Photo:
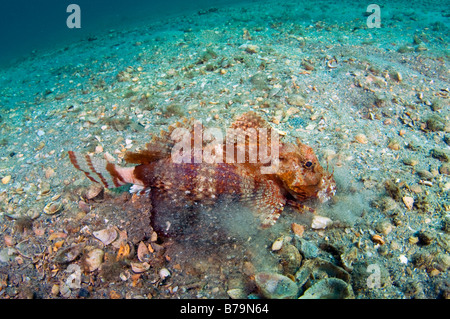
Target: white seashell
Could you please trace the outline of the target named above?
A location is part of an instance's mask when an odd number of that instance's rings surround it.
[[[228,296],[232,299],[246,299],[247,297],[247,295],[243,289],[239,288],[228,289],[227,292]]]
[[[146,271],[150,268],[150,266],[149,264],[145,262],[143,263],[136,262],[132,262],[130,263],[132,271],[135,273],[142,273]]]
[[[280,237],[274,241],[271,248],[273,252],[274,251],[277,251],[281,249],[283,244],[284,238],[285,237]]]
[[[298,291],[299,289],[294,281],[287,277],[279,274],[262,272],[255,275],[255,284],[259,289],[263,296],[269,299],[292,299],[297,297]]]
[[[399,259],[401,263],[406,264],[408,263],[408,258],[404,255],[403,254],[399,256]]]
[[[408,210],[412,210],[414,203],[414,198],[409,196],[404,196],[402,199],[404,203]]]
[[[60,288],[59,290],[59,294],[60,293],[62,297],[66,298],[70,298],[71,296],[71,291],[67,284],[63,283]]]
[[[112,242],[116,240],[118,235],[116,230],[113,228],[109,228],[101,230],[97,231],[94,231],[93,234],[94,237],[99,240],[105,245],[111,244]]]
[[[141,241],[138,246],[137,253],[138,259],[142,262],[148,262],[150,259],[150,253],[148,247]]]
[[[161,280],[164,280],[171,275],[168,269],[164,268],[162,268],[159,272],[159,273]]]
[[[332,220],[330,218],[322,216],[316,215],[315,215],[312,220],[311,228],[316,229],[324,229],[328,226],[332,224]]]
[[[2,183],[4,184],[8,184],[11,180],[11,175],[8,175],[2,178]]]
[[[75,264],[71,264],[67,267],[66,272],[70,273],[65,282],[66,285],[71,289],[77,289],[81,288],[81,269],[79,265]]]
[[[85,261],[89,271],[91,272],[99,268],[103,261],[104,253],[104,251],[100,249],[97,248],[92,250],[87,254],[87,257]]]
[[[49,215],[53,215],[59,212],[62,208],[62,204],[58,202],[50,202],[45,206],[43,210],[45,214]]]

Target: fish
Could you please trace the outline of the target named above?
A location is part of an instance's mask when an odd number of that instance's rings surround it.
[[[310,200],[327,201],[336,194],[336,184],[332,173],[322,167],[312,148],[297,139],[296,143],[279,141],[279,133],[266,122],[260,115],[252,111],[243,114],[236,119],[226,132],[226,143],[223,143],[221,134],[215,134],[219,137],[215,143],[211,143],[211,132],[204,128],[201,123],[192,119],[170,125],[168,131],[161,131],[160,135],[155,135],[145,148],[139,151],[127,152],[124,157],[125,162],[134,165],[129,167],[118,165],[80,152],[68,151],[69,158],[74,167],[82,172],[93,182],[102,184],[107,188],[113,188],[131,184],[130,191],[151,196],[152,210],[164,203],[165,207],[176,207],[190,214],[187,208],[197,205],[213,205],[225,199],[229,201],[239,201],[249,206],[258,217],[262,228],[268,228],[276,223],[286,206],[291,206],[300,210],[305,209],[304,203]],[[152,216],[166,213],[162,211],[152,211]],[[231,131],[233,138],[228,139]]]

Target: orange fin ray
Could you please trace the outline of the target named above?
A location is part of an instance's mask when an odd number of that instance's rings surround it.
[[[177,122],[173,124],[168,127],[168,131],[162,130],[159,135],[153,135],[152,140],[146,144],[146,148],[142,150],[135,152],[127,152],[124,157],[124,159],[127,163],[134,164],[148,164],[163,159],[170,157],[173,148],[176,142],[171,138],[171,136],[174,130],[178,128],[185,128],[192,132],[193,128],[193,119],[188,120],[186,117],[181,122]]]
[[[287,204],[293,207],[299,211],[301,213],[309,212],[314,213],[316,213],[316,210],[313,208],[307,206],[295,201],[291,200],[287,200]]]
[[[77,152],[68,151],[70,160],[75,167],[76,168],[84,173],[91,181],[102,184],[107,188],[119,187],[128,183],[133,183],[133,172],[134,168],[123,168],[119,167],[114,164],[102,159],[95,158],[88,155],[83,155]]]
[[[267,228],[272,226],[276,223],[284,209],[286,202],[286,200],[282,193],[280,187],[270,180],[265,180],[259,185],[258,190],[241,195],[241,201],[249,204],[261,220],[261,224],[262,228]]]

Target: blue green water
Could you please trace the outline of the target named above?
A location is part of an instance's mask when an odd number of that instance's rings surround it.
[[[119,29],[142,23],[147,23],[170,16],[182,14],[190,14],[198,11],[235,5],[255,4],[259,1],[217,0],[207,0],[185,1],[181,0],[161,1],[130,0],[125,3],[121,1],[98,0],[96,1],[82,0],[75,2],[82,9],[81,22],[81,29],[69,29],[66,25],[66,20],[70,13],[65,12],[67,8],[73,1],[46,0],[40,1],[31,1],[22,0],[1,3],[0,36],[0,41],[2,49],[0,56],[0,64],[6,63],[37,50],[58,46],[79,40],[85,37],[92,36],[110,29]],[[386,27],[396,22],[401,16],[405,16],[414,21],[414,25],[419,28],[428,23],[428,19],[442,23],[448,23],[448,13],[449,1],[428,1],[421,6],[422,2],[417,0],[417,9],[407,1],[378,1],[374,2],[346,1],[319,1],[316,6],[315,1],[285,1],[281,0],[265,4],[261,1],[262,5],[267,7],[267,15],[260,17],[254,16],[255,20],[262,18],[268,20],[281,20],[297,22],[306,21],[333,21],[340,22],[357,18],[364,19],[363,14],[369,4],[374,3],[382,7],[381,15],[383,26]],[[289,4],[288,9],[282,7],[283,2]],[[276,8],[280,3],[280,11]]]
[[[41,1],[30,1],[22,0],[10,2],[2,1],[0,15],[0,41],[1,45],[0,64],[4,64],[28,54],[33,51],[57,47],[68,43],[112,29],[119,29],[145,22],[151,22],[168,16],[195,11],[211,7],[236,3],[240,1],[218,0],[210,0],[188,1],[179,0],[171,1],[157,1],[133,0],[124,2],[103,0],[93,1],[86,0],[74,1],[45,0]],[[79,5],[81,12],[81,29],[69,29],[66,25],[66,20],[70,13],[66,12],[68,6],[73,3]]]

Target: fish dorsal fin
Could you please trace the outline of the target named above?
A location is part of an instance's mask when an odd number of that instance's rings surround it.
[[[261,116],[254,112],[250,111],[241,115],[231,124],[230,129],[227,133],[234,132],[235,136],[233,137],[234,153],[235,159],[231,162],[243,164],[252,168],[259,168],[262,162],[257,158],[258,163],[254,163],[249,156],[250,147],[254,147],[259,157],[259,150],[263,147],[262,143],[270,149],[272,128]],[[124,158],[126,162],[134,164],[148,164],[171,156],[171,153],[176,142],[170,137],[175,129],[182,128],[186,129],[191,135],[192,139],[194,139],[194,128],[197,123],[193,118],[190,119],[184,118],[182,120],[169,126],[167,130],[162,130],[159,135],[154,135],[151,141],[146,145],[145,149],[135,152],[127,152]],[[245,147],[245,160],[240,160],[237,159],[238,149]],[[259,129],[265,129],[266,137],[262,141]],[[194,145],[194,140],[191,140],[191,145]],[[224,146],[224,154],[226,154],[225,144]],[[203,141],[203,148],[205,145],[205,141]]]
[[[245,130],[249,128],[255,128],[253,129],[264,128],[271,128],[271,126],[259,115],[255,112],[254,111],[250,111],[245,113],[240,116],[231,124],[230,128],[234,129],[238,129],[239,128]]]
[[[245,150],[245,160],[243,164],[248,169],[258,169],[262,166],[266,166],[271,164],[267,162],[269,156],[271,156],[272,138],[272,133],[275,132],[271,125],[259,115],[252,111],[250,111],[238,117],[230,126],[231,132],[236,135],[234,137],[234,154],[236,163],[243,163],[239,159],[239,150]],[[228,136],[227,137],[227,143],[229,143]],[[226,133],[229,134],[230,130]]]
[[[193,130],[192,125],[193,119],[184,118],[180,121],[170,125],[167,130],[161,130],[159,135],[153,135],[151,141],[147,143],[145,149],[135,152],[126,152],[124,159],[127,163],[134,164],[148,164],[171,156],[171,152],[175,143],[175,141],[171,139],[171,135],[174,130],[178,128],[185,128],[189,130]]]

